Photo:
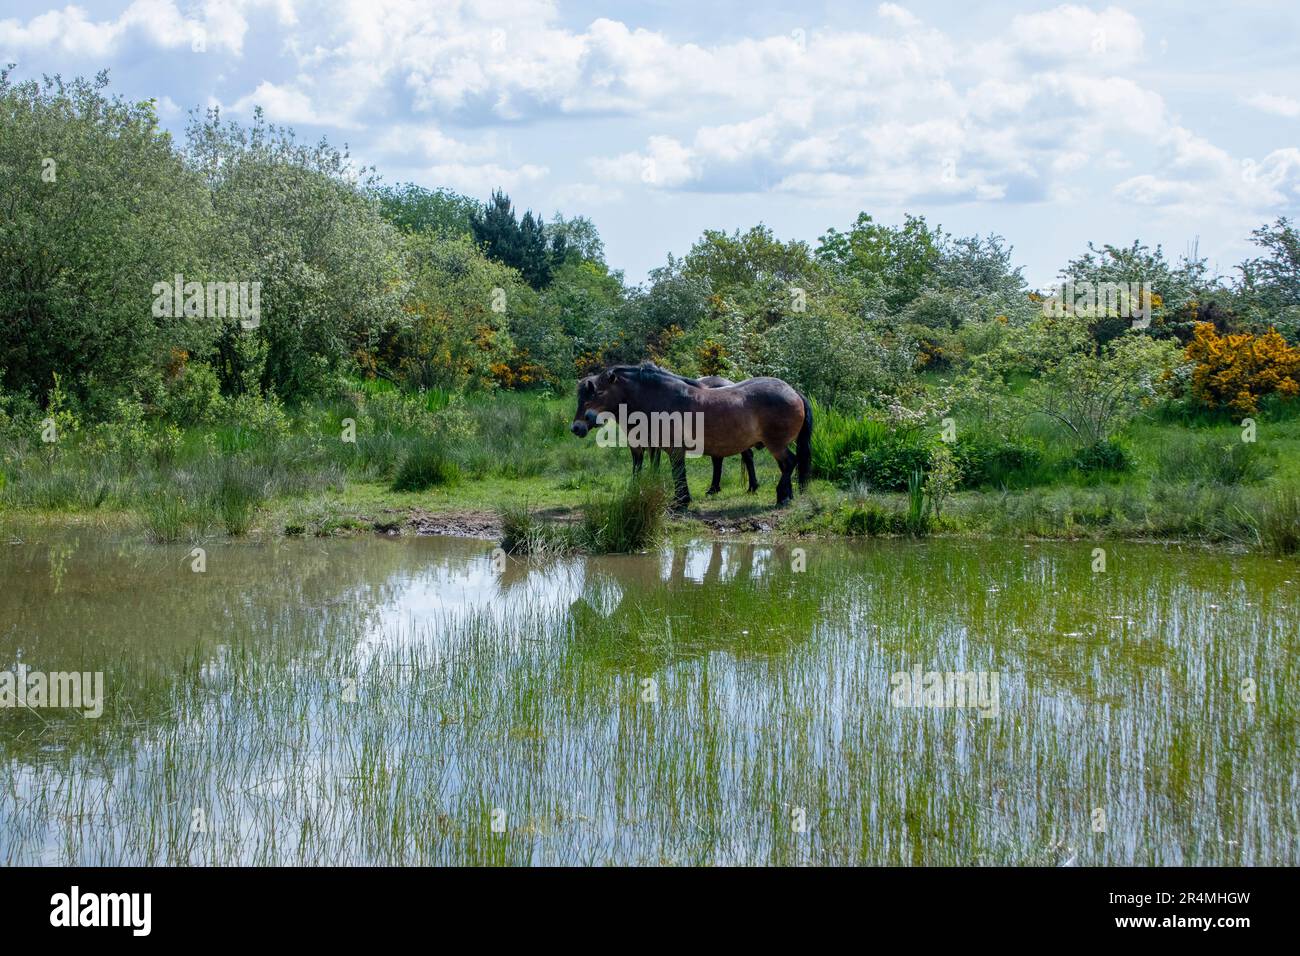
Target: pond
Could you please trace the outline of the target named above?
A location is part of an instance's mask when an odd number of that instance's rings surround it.
[[[0,864],[136,864],[1294,864],[1300,861],[1297,562],[1152,545],[989,541],[698,543],[653,554],[523,563],[494,554],[490,542],[428,537],[208,542],[202,555],[98,530],[8,530],[0,549]],[[71,674],[85,675],[79,709],[70,706]]]

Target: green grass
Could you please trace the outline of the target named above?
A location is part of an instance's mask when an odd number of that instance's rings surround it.
[[[430,488],[454,485],[460,481],[459,465],[437,446],[431,443],[422,443],[410,449],[402,459],[392,486],[394,491],[405,492],[425,491]]]
[[[268,414],[259,426],[222,424],[187,430],[174,453],[127,458],[97,453],[76,437],[54,447],[0,438],[5,483],[0,488],[0,511],[78,520],[126,514],[151,539],[168,542],[212,534],[334,535],[407,523],[402,515],[509,512],[523,503],[574,527],[555,536],[585,534],[587,541],[566,544],[567,549],[631,549],[638,536],[619,530],[636,526],[635,514],[602,514],[600,503],[618,501],[630,473],[630,455],[570,435],[571,398],[507,392],[459,399],[430,392],[407,398],[390,388],[375,385],[352,396],[298,410],[283,428]],[[967,489],[955,494],[931,533],[1023,537],[1178,538],[1271,550],[1286,540],[1285,521],[1273,521],[1290,488],[1300,487],[1300,418],[1287,407],[1260,413],[1255,443],[1241,442],[1241,427],[1214,416],[1153,416],[1137,421],[1122,437],[1129,470],[1080,471],[1069,464],[1076,452],[1038,424],[1014,443],[960,426],[954,457],[968,469]],[[905,534],[909,503],[905,488],[915,461],[881,462],[901,474],[895,490],[840,488],[820,478],[786,510],[773,508],[778,471],[767,452],[755,453],[761,490],[746,495],[737,459],[727,461],[722,494],[705,499],[712,464],[705,458],[688,460],[687,471],[695,501],[687,515],[669,518],[667,533],[678,538],[700,533],[699,517],[727,533],[758,531],[771,536]],[[834,455],[883,454],[893,440],[882,424],[818,408],[814,436],[815,473],[834,471]],[[355,421],[355,442],[342,441],[344,420]]]
[[[1190,435],[1180,434],[1165,436],[1157,450],[1155,476],[1164,481],[1206,481],[1221,484],[1241,484],[1259,481],[1268,476],[1272,468],[1264,447],[1257,442],[1243,442],[1236,432],[1228,434]]]
[[[851,416],[813,401],[814,428],[811,441],[812,457],[812,475],[823,479],[836,480],[843,476],[843,466],[854,453],[864,452],[889,440],[890,432],[882,423],[865,418]]]

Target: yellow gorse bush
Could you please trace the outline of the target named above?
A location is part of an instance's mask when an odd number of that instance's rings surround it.
[[[1187,345],[1186,356],[1195,363],[1192,376],[1192,392],[1198,400],[1211,407],[1227,407],[1243,415],[1253,414],[1258,411],[1258,399],[1274,392],[1290,399],[1300,393],[1300,348],[1292,347],[1274,328],[1261,335],[1246,333],[1219,335],[1211,323],[1197,323],[1192,341]]]

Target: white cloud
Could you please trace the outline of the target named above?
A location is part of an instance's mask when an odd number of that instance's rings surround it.
[[[486,195],[492,190],[500,188],[508,192],[515,192],[521,187],[543,179],[550,173],[547,167],[534,164],[524,164],[512,167],[492,163],[486,164],[447,163],[431,165],[421,170],[431,181],[449,186],[457,191],[470,195]]]
[[[621,189],[597,183],[578,182],[557,187],[551,193],[551,202],[558,208],[583,207],[608,204],[620,201],[625,196]]]
[[[72,5],[36,16],[26,23],[16,19],[0,20],[0,49],[23,51],[54,49],[76,56],[102,58],[111,54],[125,37],[135,33],[162,49],[201,49],[205,52],[225,51],[239,56],[248,24],[242,12],[251,3],[246,0],[210,0],[202,5],[202,17],[184,16],[171,0],[134,0],[117,18],[91,21],[83,8]]]
[[[1243,100],[1246,104],[1265,112],[1292,119],[1300,117],[1300,100],[1288,96],[1273,94],[1261,91]]]
[[[167,50],[189,44],[188,31],[201,24],[212,56],[239,56],[254,8],[279,22],[277,73],[232,69],[226,74],[239,91],[230,109],[244,114],[260,103],[274,120],[366,131],[374,157],[472,191],[550,178],[545,157],[523,164],[510,152],[516,131],[556,124],[542,136],[564,141],[566,123],[580,120],[584,130],[617,116],[623,132],[585,161],[596,183],[552,183],[577,199],[688,191],[722,193],[773,192],[854,202],[1052,202],[1110,193],[1121,201],[1164,209],[1261,210],[1296,201],[1297,165],[1290,149],[1249,157],[1213,143],[1172,111],[1144,64],[1149,57],[1142,22],[1118,5],[1096,10],[1074,4],[1009,17],[977,37],[927,24],[899,3],[881,3],[875,20],[860,30],[804,28],[788,33],[734,37],[719,43],[684,42],[669,33],[602,17],[579,29],[564,25],[552,0],[463,0],[434,5],[422,0],[210,0],[182,15],[173,0],[135,0],[117,18],[94,20],[74,5],[30,19],[0,21],[0,49],[57,49],[106,57],[128,34]],[[1259,91],[1244,102],[1279,117],[1300,118],[1300,100]]]
[[[649,139],[645,152],[629,152],[610,158],[596,158],[591,161],[593,171],[600,177],[622,184],[642,183],[648,186],[669,188],[681,186],[696,178],[698,172],[694,164],[695,152],[671,137],[654,136]]]
[[[1088,63],[1097,68],[1112,68],[1138,62],[1143,54],[1144,36],[1139,20],[1125,10],[1113,6],[1100,11],[1074,5],[1063,5],[1047,11],[1016,16],[1012,19],[1009,32],[1010,48],[1022,57],[1050,62],[1059,66],[1065,63]]]
[[[498,151],[495,145],[488,142],[468,143],[451,136],[433,124],[399,124],[385,129],[373,146],[379,155],[406,158],[415,157],[425,162],[442,163],[466,163],[489,160],[495,157]]]
[[[903,7],[893,3],[881,3],[876,10],[881,18],[892,22],[901,27],[910,29],[921,25],[921,21]]]
[[[309,94],[296,86],[284,85],[263,81],[255,90],[239,99],[228,108],[235,114],[250,115],[256,107],[261,107],[269,121],[284,124],[326,124],[344,126],[350,125],[346,118],[319,112]]]

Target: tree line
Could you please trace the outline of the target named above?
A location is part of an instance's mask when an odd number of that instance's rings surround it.
[[[764,224],[732,232],[707,230],[683,257],[672,256],[635,286],[608,264],[597,228],[587,217],[519,211],[502,191],[482,201],[445,189],[388,183],[327,142],[307,143],[257,113],[243,126],[212,110],[194,113],[180,142],[160,126],[155,104],[110,95],[108,77],[19,81],[0,71],[0,388],[43,406],[58,382],[88,416],[108,416],[119,398],[162,408],[185,380],[206,382],[225,396],[256,394],[295,404],[332,390],[342,377],[378,377],[415,389],[568,388],[576,376],[610,363],[653,359],[686,374],[779,375],[830,406],[850,410],[887,407],[923,392],[924,375],[961,373],[1005,348],[1029,349],[1045,316],[1042,293],[1029,287],[1000,236],[953,236],[916,215],[890,226],[863,212],[812,242],[780,239]],[[1077,283],[1147,283],[1153,291],[1145,337],[1184,348],[1206,324],[1219,336],[1278,334],[1279,348],[1300,342],[1300,237],[1288,219],[1277,219],[1252,233],[1259,253],[1220,277],[1193,251],[1175,258],[1144,244],[1089,246],[1061,269],[1061,280]],[[259,314],[252,328],[244,315],[156,315],[154,287],[176,277],[190,284],[257,282]],[[1098,357],[1134,329],[1129,316],[1100,308],[1073,319],[1082,331],[1069,348]]]

